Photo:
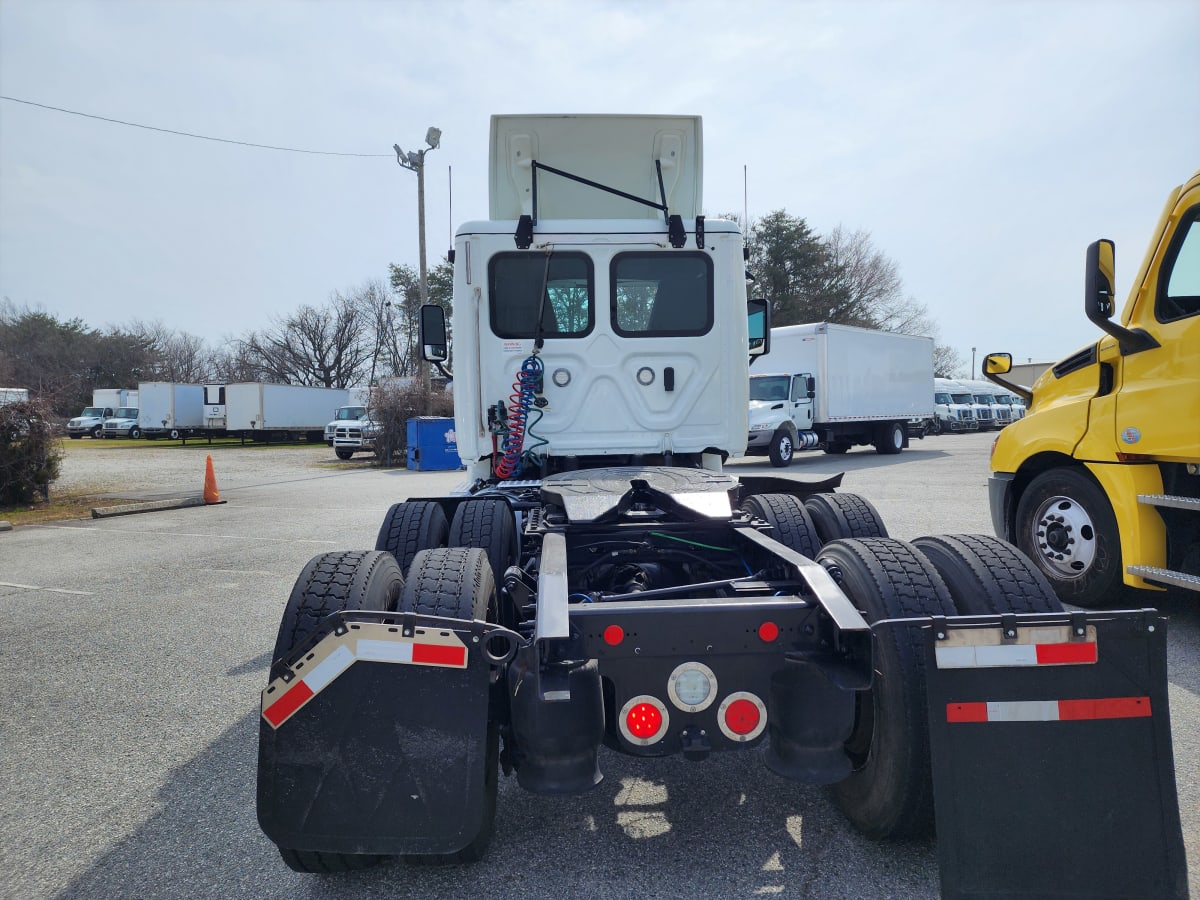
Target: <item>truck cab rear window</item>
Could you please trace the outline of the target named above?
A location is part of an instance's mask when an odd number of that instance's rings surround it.
[[[594,322],[594,280],[591,260],[586,254],[557,251],[549,255],[543,252],[505,253],[494,256],[489,263],[490,323],[495,335],[503,338],[526,339],[539,337],[579,337],[591,332]],[[537,326],[539,308],[542,312],[540,336]]]
[[[611,264],[611,304],[612,326],[617,334],[628,337],[684,336],[706,334],[713,326],[713,306],[712,262],[706,253],[634,252],[616,255]]]

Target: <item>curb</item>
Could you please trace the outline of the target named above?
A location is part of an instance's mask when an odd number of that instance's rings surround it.
[[[0,532],[12,531],[13,527],[11,523],[6,520],[0,520]]]
[[[193,507],[206,505],[203,498],[197,497],[190,498],[150,501],[100,508],[92,508],[91,513],[92,518],[103,518],[147,512]]]

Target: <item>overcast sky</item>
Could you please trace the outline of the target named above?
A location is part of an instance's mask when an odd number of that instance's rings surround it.
[[[1021,361],[1058,359],[1097,336],[1081,311],[1084,249],[1099,236],[1117,241],[1118,291],[1127,293],[1168,190],[1200,167],[1200,2],[1193,0],[986,2],[517,2],[242,2],[0,0],[0,95],[164,129],[272,146],[381,156],[332,156],[258,149],[133,128],[0,99],[0,297],[96,327],[158,320],[215,344],[387,273],[388,262],[417,265],[416,177],[397,166],[390,147],[418,148],[430,124],[443,130],[442,147],[427,156],[427,231],[431,266],[443,257],[457,223],[486,217],[488,116],[497,113],[665,113],[703,116],[705,212],[762,215],[783,208],[824,235],[836,226],[870,232],[875,246],[897,262],[907,293],[930,308],[947,342],[969,362],[972,350],[1008,350]]]

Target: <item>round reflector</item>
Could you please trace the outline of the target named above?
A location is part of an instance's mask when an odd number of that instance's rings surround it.
[[[749,700],[742,699],[732,702],[725,712],[725,721],[732,732],[741,735],[748,734],[756,728],[760,718],[758,710]]]
[[[761,624],[758,630],[758,633],[761,640],[768,643],[774,642],[778,637],[780,632],[779,628],[774,622],[766,621]]]
[[[718,710],[718,723],[721,730],[729,740],[741,742],[752,740],[762,733],[766,725],[766,710],[765,705],[760,698],[749,692],[736,692],[725,698]]]
[[[668,731],[669,717],[666,706],[657,698],[647,695],[640,695],[629,700],[622,708],[619,720],[619,727],[622,734],[629,742],[641,746],[648,746],[661,740]]]
[[[605,628],[603,632],[603,638],[605,642],[611,646],[618,646],[623,640],[625,635],[623,629],[619,626],[614,624]]]

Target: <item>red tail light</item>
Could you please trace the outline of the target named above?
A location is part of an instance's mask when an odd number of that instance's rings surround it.
[[[766,706],[760,698],[750,692],[737,692],[725,698],[718,711],[718,723],[723,733],[731,740],[742,742],[752,740],[760,735],[766,727]]]
[[[641,746],[646,746],[656,743],[664,737],[668,729],[669,715],[666,706],[657,698],[647,695],[640,695],[629,700],[621,710],[619,725],[621,733],[629,742]]]

